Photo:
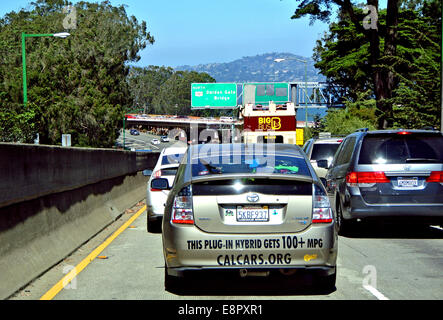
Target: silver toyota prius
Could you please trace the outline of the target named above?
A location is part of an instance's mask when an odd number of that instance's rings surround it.
[[[313,272],[321,285],[333,289],[336,277],[337,237],[334,214],[325,190],[306,156],[298,146],[282,144],[207,144],[190,146],[181,163],[166,202],[162,227],[163,252],[165,261],[165,288],[178,285],[183,277],[191,271],[225,270],[236,271],[243,277],[250,275],[268,275],[273,272],[279,272],[284,275],[293,275],[299,269]],[[170,189],[167,179],[157,178],[151,184],[158,189]]]

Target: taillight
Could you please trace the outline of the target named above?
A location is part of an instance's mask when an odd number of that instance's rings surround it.
[[[333,220],[332,210],[330,204],[328,197],[326,193],[320,186],[313,184],[313,206],[312,223],[331,223]]]
[[[171,221],[176,224],[194,224],[193,208],[192,195],[192,188],[190,184],[181,190],[174,199],[174,204],[173,202]]]
[[[162,173],[161,170],[157,170],[154,174],[154,178],[160,178]]]
[[[402,135],[406,135],[411,134],[411,132],[405,131],[401,131],[397,132],[397,134]]]
[[[384,172],[349,172],[346,176],[346,182],[348,186],[355,187],[371,187],[375,185],[377,183],[389,183],[390,181],[386,176]]]
[[[432,171],[430,176],[426,179],[426,182],[438,182],[443,183],[443,171]]]

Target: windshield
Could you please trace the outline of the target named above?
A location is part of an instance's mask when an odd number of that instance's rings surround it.
[[[265,157],[256,157],[252,158],[243,154],[229,157],[221,155],[215,157],[194,159],[192,166],[192,176],[202,176],[216,174],[253,174],[257,173],[297,175],[301,175],[310,176],[310,171],[304,159],[300,157],[295,157],[284,155],[280,155]]]
[[[185,154],[171,154],[163,156],[162,161],[162,165],[175,164],[176,164],[180,163],[184,155]]]
[[[406,135],[390,134],[392,135],[381,135],[367,136],[363,142],[359,160],[359,164],[381,164],[425,162],[428,163],[443,163],[443,137],[435,135],[418,135],[414,134]]]
[[[323,143],[318,143],[313,145],[313,148],[311,156],[311,160],[327,160],[331,161],[333,159],[334,155],[338,148],[340,144],[338,143],[331,144],[331,143],[327,144]]]

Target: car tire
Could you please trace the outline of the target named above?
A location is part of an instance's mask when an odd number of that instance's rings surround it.
[[[318,280],[318,284],[321,290],[328,291],[326,292],[331,292],[335,290],[336,280],[336,269],[333,274],[326,276],[321,276]]]
[[[183,284],[182,286],[183,279],[180,277],[172,276],[168,274],[166,265],[165,263],[164,274],[164,286],[166,291],[178,292],[178,291],[182,290]]]
[[[161,224],[156,220],[151,220],[147,219],[147,230],[149,233],[153,233],[158,232],[161,227]]]
[[[351,227],[352,221],[344,219],[343,216],[343,211],[341,201],[338,197],[337,199],[337,203],[336,208],[337,213],[336,214],[336,223],[339,236],[340,235],[344,235],[348,232],[349,232]]]
[[[153,232],[153,228],[152,227],[153,221],[150,221],[148,218],[147,220],[147,231],[148,233],[152,233]]]

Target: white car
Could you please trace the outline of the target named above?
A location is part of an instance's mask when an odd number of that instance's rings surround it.
[[[326,186],[326,182],[325,177],[328,169],[322,168],[317,166],[317,160],[327,160],[329,166],[331,163],[334,155],[344,138],[340,137],[330,137],[328,138],[324,138],[316,139],[318,138],[313,138],[309,140],[304,144],[303,149],[311,163],[318,176],[324,185]]]
[[[160,190],[151,188],[151,181],[156,178],[166,178],[168,181],[170,186],[172,187],[179,164],[187,149],[187,147],[171,147],[169,148],[164,148],[160,154],[156,165],[153,170],[147,185],[147,197],[146,201],[147,207],[147,230],[150,232],[157,230],[161,227],[161,220],[163,216],[166,200],[170,190]]]
[[[152,139],[151,142],[151,144],[156,145],[160,144],[160,141],[157,139]]]

